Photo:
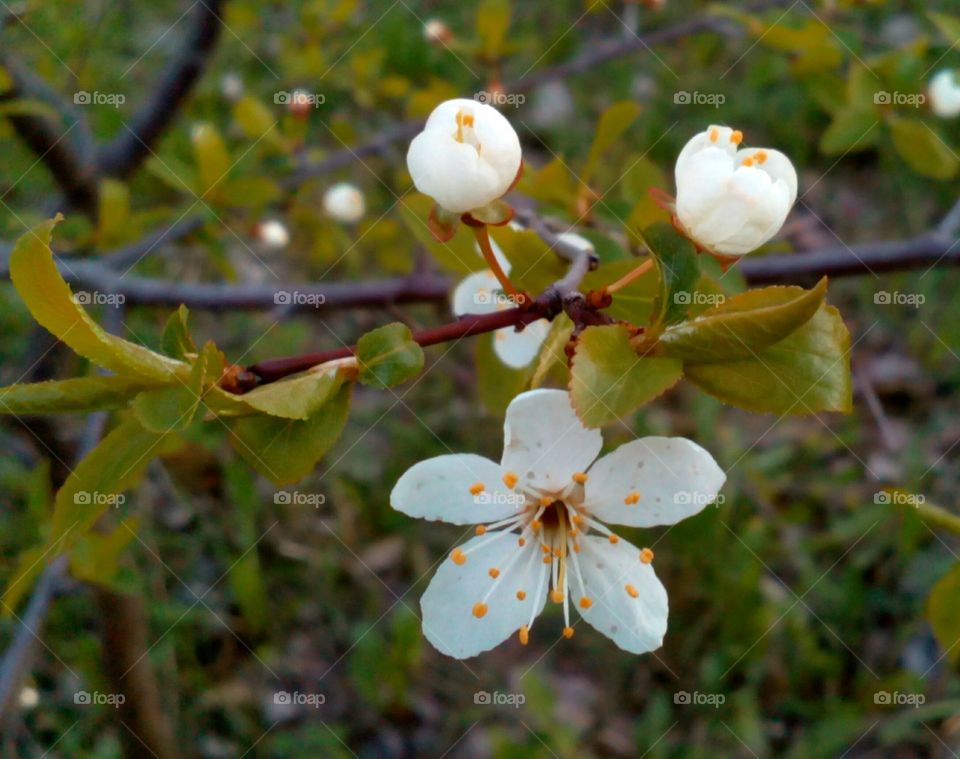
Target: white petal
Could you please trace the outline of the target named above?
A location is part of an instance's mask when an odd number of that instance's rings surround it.
[[[667,628],[668,602],[666,591],[654,572],[652,565],[641,562],[639,549],[622,539],[613,545],[605,538],[590,536],[581,539],[581,551],[577,556],[585,588],[580,588],[577,577],[571,578],[576,592],[587,597],[593,602],[588,609],[578,608],[585,621],[625,650],[637,654],[648,652],[660,647]]]
[[[540,319],[526,326],[522,331],[518,332],[512,327],[504,328],[496,331],[494,338],[494,350],[500,360],[509,367],[516,369],[520,369],[529,365],[538,354],[549,333],[550,323],[546,320]]]
[[[496,241],[490,236],[490,245],[495,258],[505,273],[509,275],[511,268],[511,264]],[[482,257],[482,253],[480,249],[479,244],[475,242],[474,247],[478,255]],[[515,223],[511,221],[510,224],[512,225]]]
[[[764,155],[763,161],[757,161],[754,166],[769,175],[774,182],[782,181],[787,190],[787,203],[791,207],[797,198],[798,180],[796,170],[789,158],[783,152],[770,148],[749,148],[737,152],[735,162],[739,167],[745,158],[754,158],[759,152]]]
[[[559,390],[538,389],[520,394],[511,403],[507,409],[504,428],[505,439],[502,463],[503,469],[514,473],[524,482],[550,492],[559,492],[570,483],[573,474],[585,471],[603,446],[600,430],[585,428],[572,408],[568,394]]]
[[[476,536],[460,548],[468,557],[460,566],[448,557],[443,561],[421,600],[424,635],[441,653],[458,658],[474,656],[498,645],[530,620],[535,601],[539,600],[536,615],[542,611],[547,593],[535,593],[537,577],[541,565],[539,548],[536,541],[528,540],[525,547],[519,547],[516,534]],[[473,614],[476,603],[486,604],[486,613],[479,618]],[[499,576],[493,579],[489,573],[491,568],[499,569]],[[525,591],[525,600],[518,600],[517,591]]]
[[[505,486],[502,478],[503,472],[498,464],[481,456],[470,454],[450,454],[436,457],[420,462],[406,471],[397,482],[391,493],[390,502],[393,508],[414,517],[442,521],[454,524],[471,524],[488,523],[507,518],[522,511],[524,500],[522,496]],[[470,491],[478,485],[483,485],[483,491],[476,493]]]
[[[708,129],[693,136],[685,145],[678,156],[676,163],[676,170],[681,171],[688,160],[705,149],[712,148],[720,149],[731,156],[735,154],[739,144],[732,139],[734,130],[729,127],[711,125]]]
[[[501,196],[505,190],[495,170],[488,162],[481,160],[476,148],[466,143],[457,142],[452,136],[437,130],[428,130],[421,133],[411,142],[407,156],[408,169],[418,190],[434,199],[443,208],[454,213],[462,213],[484,205]]]
[[[459,283],[454,292],[451,300],[453,313],[458,316],[465,314],[486,314],[498,311],[498,300],[503,290],[497,278],[488,270],[471,273]]]
[[[726,479],[726,475],[709,452],[687,438],[645,437],[626,444],[599,459],[589,471],[585,487],[584,506],[591,515],[604,522],[641,527],[673,524],[700,511],[715,500]]]
[[[960,115],[960,83],[954,70],[942,70],[931,79],[928,89],[931,108],[936,115],[945,118],[953,118]]]

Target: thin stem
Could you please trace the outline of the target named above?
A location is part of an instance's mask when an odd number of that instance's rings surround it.
[[[960,535],[960,516],[952,513],[938,506],[931,504],[923,503],[916,506],[917,513],[924,522],[946,529],[956,534]]]
[[[627,286],[642,276],[653,267],[654,263],[653,258],[649,258],[622,277],[604,288],[607,293],[611,294]]]
[[[517,302],[521,304],[530,300],[529,296],[524,293],[519,292],[510,280],[508,276],[501,266],[493,250],[486,225],[472,227],[481,252],[492,272],[503,288],[506,294],[513,297]]]

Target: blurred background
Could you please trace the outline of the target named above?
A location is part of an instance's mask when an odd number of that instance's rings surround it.
[[[829,301],[840,308],[852,335],[855,412],[801,416],[751,415],[682,385],[604,436],[609,448],[643,434],[688,435],[710,450],[729,474],[723,502],[661,534],[624,530],[633,543],[656,545],[658,574],[670,593],[670,628],[662,650],[636,658],[585,626],[564,641],[560,612],[549,608],[525,648],[511,641],[463,663],[437,654],[420,634],[419,599],[437,563],[464,535],[458,528],[413,520],[389,509],[389,490],[409,465],[449,450],[500,457],[503,409],[524,380],[496,364],[487,338],[429,349],[423,377],[387,393],[358,387],[345,433],[313,474],[284,496],[237,458],[218,424],[195,427],[175,437],[107,521],[136,520],[125,540],[24,594],[0,621],[5,651],[30,621],[18,674],[6,659],[0,682],[16,686],[3,714],[3,746],[9,757],[156,756],[109,702],[76,694],[115,693],[117,651],[137,649],[155,671],[157,708],[171,723],[178,755],[204,757],[650,757],[955,757],[960,751],[960,586],[955,518],[960,434],[960,306],[956,252],[949,241],[917,267],[872,267],[831,281]],[[960,10],[952,3],[815,0],[750,5],[602,0],[452,2],[332,0],[308,2],[0,2],[0,253],[27,228],[63,210],[54,248],[64,261],[112,261],[112,275],[173,283],[348,282],[367,278],[463,276],[410,218],[425,209],[406,172],[405,150],[419,120],[451,96],[496,103],[521,135],[528,172],[519,190],[563,229],[574,223],[594,241],[602,264],[630,255],[623,222],[648,211],[648,187],[673,191],[672,163],[688,138],[713,122],[742,129],[746,144],[776,147],[791,156],[800,173],[800,198],[783,232],[757,258],[893,241],[926,241],[957,200],[960,121],[937,115],[927,91],[936,73],[960,66]],[[246,309],[220,303],[192,306],[191,328],[242,363],[340,345],[389,320],[425,327],[451,319],[447,301],[346,310],[296,309],[281,300]],[[41,542],[53,489],[91,431],[83,417],[5,419],[0,427],[0,569],[5,586],[23,552]],[[0,284],[1,384],[83,374],[88,367],[38,328],[7,280]],[[155,347],[177,297],[92,299],[91,310],[109,329]],[[600,115],[623,100],[640,105],[636,120],[588,167]],[[339,181],[359,189],[364,208],[344,214],[323,197]],[[27,606],[41,589],[54,595],[36,627]],[[939,524],[918,507],[942,508]],[[816,271],[789,280],[810,285]]]

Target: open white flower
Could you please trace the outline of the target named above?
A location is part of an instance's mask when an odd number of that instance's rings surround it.
[[[365,199],[363,193],[355,186],[346,182],[342,182],[333,185],[325,193],[323,197],[323,206],[326,213],[335,220],[349,224],[356,223],[365,215]]]
[[[953,118],[960,115],[960,81],[957,76],[957,72],[953,70],[941,70],[931,80],[928,87],[928,92],[931,108],[935,115],[944,118]]]
[[[685,232],[705,249],[724,256],[739,257],[752,251],[771,239],[781,228],[797,196],[797,174],[789,158],[779,151],[760,148],[738,149],[743,134],[728,127],[710,126],[707,130],[694,136],[685,146],[677,159],[675,171],[677,189],[676,215]]]
[[[455,550],[439,568],[421,601],[424,635],[442,653],[463,659],[493,648],[518,630],[521,643],[527,643],[531,626],[548,599],[564,606],[564,637],[571,637],[570,606],[575,605],[584,620],[625,650],[638,654],[659,648],[667,628],[668,598],[652,567],[653,551],[638,549],[609,530],[603,522],[639,527],[673,524],[698,512],[715,499],[726,477],[709,453],[685,438],[647,437],[635,440],[596,460],[603,444],[599,430],[585,428],[573,412],[567,392],[541,389],[517,395],[506,412],[504,452],[500,464],[474,454],[443,455],[418,463],[402,476],[391,493],[391,506],[412,516],[476,527],[476,536]]]
[[[452,310],[455,315],[493,313],[515,307],[517,303],[504,293],[498,281],[490,269],[470,273],[457,285],[452,297]],[[494,350],[499,359],[508,366],[515,369],[526,367],[537,355],[550,330],[550,322],[542,318],[531,323],[518,333],[513,326],[494,331]],[[498,262],[505,273],[509,274],[511,266],[496,242],[491,239],[491,247]]]
[[[440,104],[430,115],[422,132],[412,140],[407,155],[408,170],[418,190],[434,199],[440,207],[451,213],[461,214],[482,207],[504,195],[517,177],[521,164],[521,150],[518,136],[506,118],[490,105],[466,99],[453,99]]]

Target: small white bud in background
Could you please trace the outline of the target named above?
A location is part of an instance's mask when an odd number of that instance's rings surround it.
[[[285,248],[290,243],[290,236],[286,226],[281,221],[274,219],[261,222],[256,229],[258,239],[266,246],[270,248],[277,249]]]
[[[957,76],[957,72],[953,70],[942,70],[935,75],[929,83],[928,92],[931,108],[934,114],[943,118],[954,118],[960,115],[960,81]]]
[[[423,26],[423,38],[429,42],[446,44],[451,41],[453,37],[453,33],[449,27],[443,20],[432,18],[426,21]]]
[[[20,692],[18,701],[22,709],[31,709],[35,707],[39,704],[39,693],[34,687],[28,686],[24,686]]]
[[[359,189],[350,183],[342,182],[331,186],[325,193],[323,197],[323,209],[332,218],[337,221],[349,224],[358,222],[364,215],[366,210],[364,195]]]
[[[220,87],[221,93],[225,99],[232,101],[238,100],[243,96],[245,89],[243,81],[237,73],[233,72],[228,72],[223,75],[220,81]]]

